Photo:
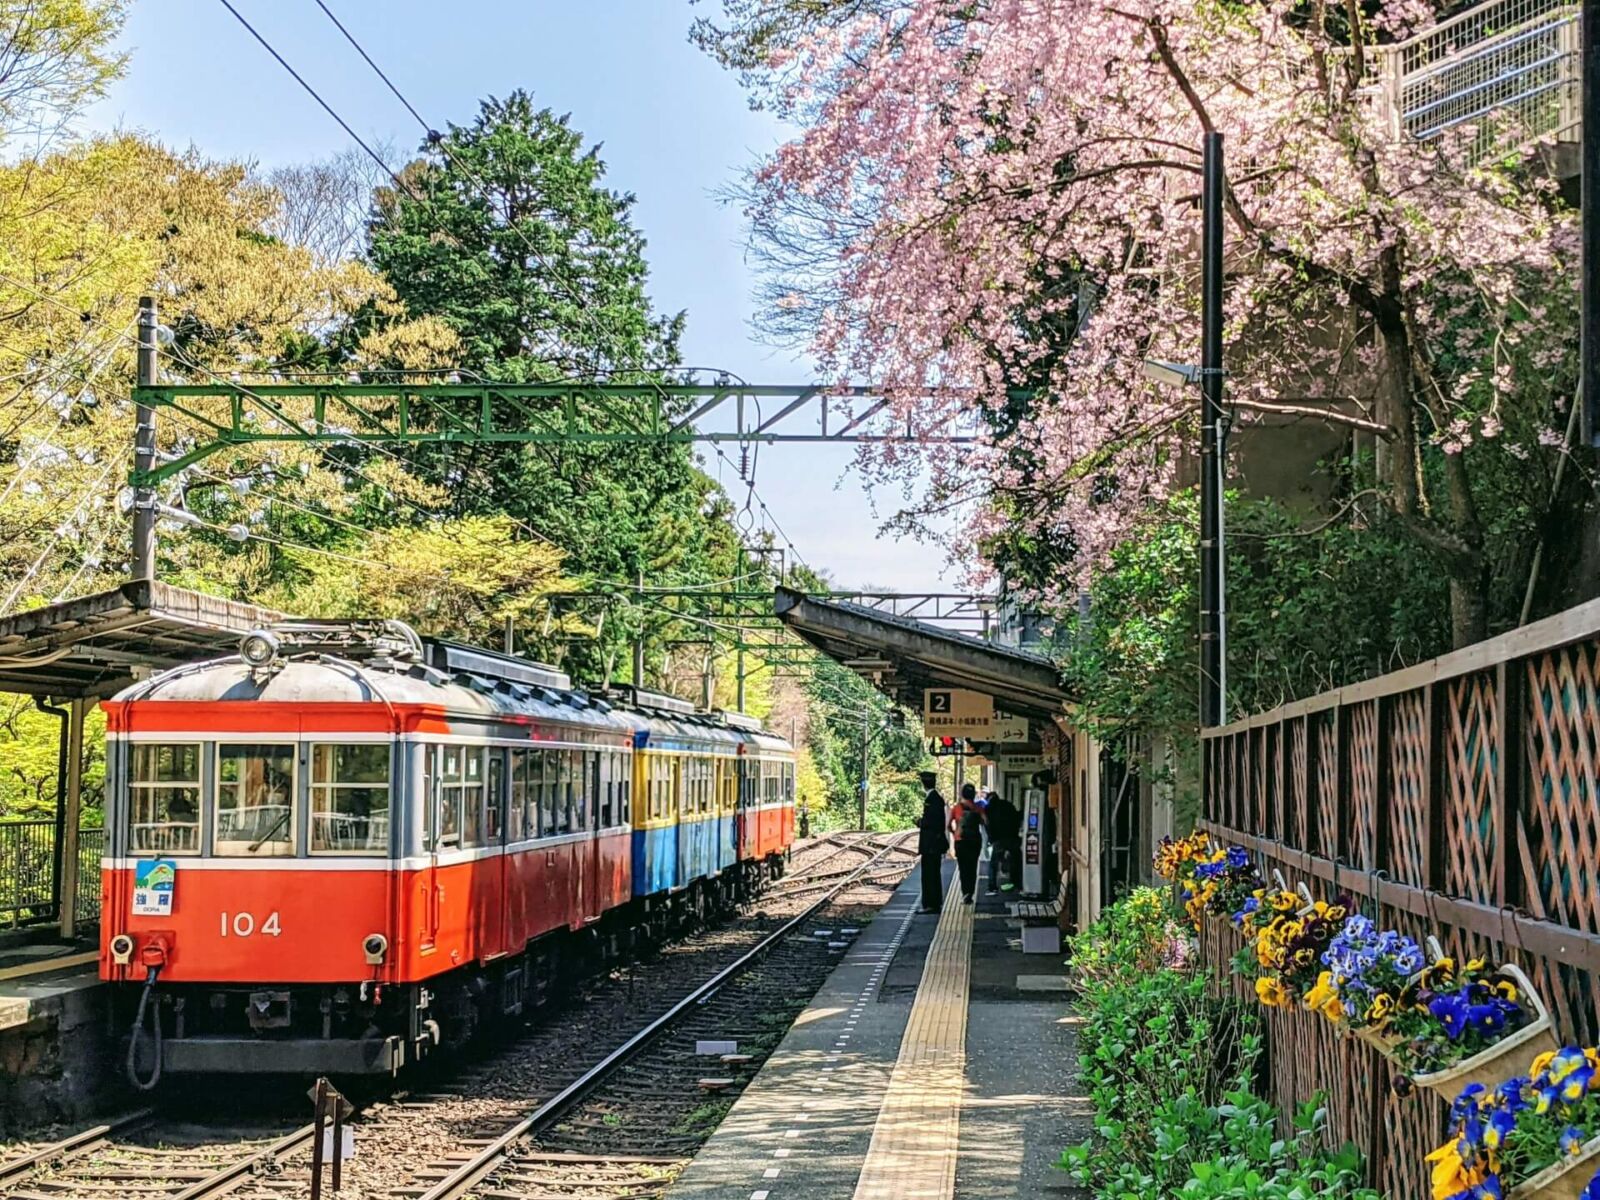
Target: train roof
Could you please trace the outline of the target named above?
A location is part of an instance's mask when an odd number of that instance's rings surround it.
[[[422,639],[400,622],[298,622],[260,632],[270,637],[271,656],[253,664],[243,652],[205,662],[177,667],[130,686],[113,697],[117,701],[332,703],[380,703],[434,706],[487,721],[500,717],[566,725],[615,734],[648,732],[654,744],[693,743],[785,748],[786,741],[762,730],[759,721],[739,714],[699,711],[686,701],[661,693],[615,685],[593,692],[572,686],[568,675],[547,664],[442,639]]]

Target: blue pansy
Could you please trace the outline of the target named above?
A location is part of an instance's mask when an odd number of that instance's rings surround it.
[[[1526,1110],[1529,1106],[1525,1093],[1530,1084],[1527,1076],[1517,1076],[1502,1082],[1495,1091],[1495,1101],[1498,1106],[1513,1114]]]

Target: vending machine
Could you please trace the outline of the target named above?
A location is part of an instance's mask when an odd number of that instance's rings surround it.
[[[1022,840],[1022,890],[1025,895],[1042,896],[1045,890],[1045,861],[1047,849],[1044,844],[1047,792],[1043,789],[1030,787],[1024,791],[1022,811],[1023,817]]]

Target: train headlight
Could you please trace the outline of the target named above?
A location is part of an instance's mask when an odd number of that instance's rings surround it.
[[[240,643],[240,654],[247,665],[253,668],[260,668],[268,665],[277,657],[279,646],[277,638],[267,630],[255,630],[245,636]]]
[[[365,936],[362,947],[366,963],[373,965],[383,964],[388,946],[387,938],[379,932]]]
[[[126,966],[130,964],[135,945],[133,938],[127,934],[120,934],[111,939],[110,948],[114,964]]]

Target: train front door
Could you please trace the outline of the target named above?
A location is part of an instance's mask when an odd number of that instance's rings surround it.
[[[422,950],[430,952],[435,948],[440,923],[441,893],[438,864],[441,835],[441,792],[439,747],[429,746],[421,748],[424,759],[423,781],[426,800],[424,831],[428,862],[421,873],[419,892],[419,945]]]

